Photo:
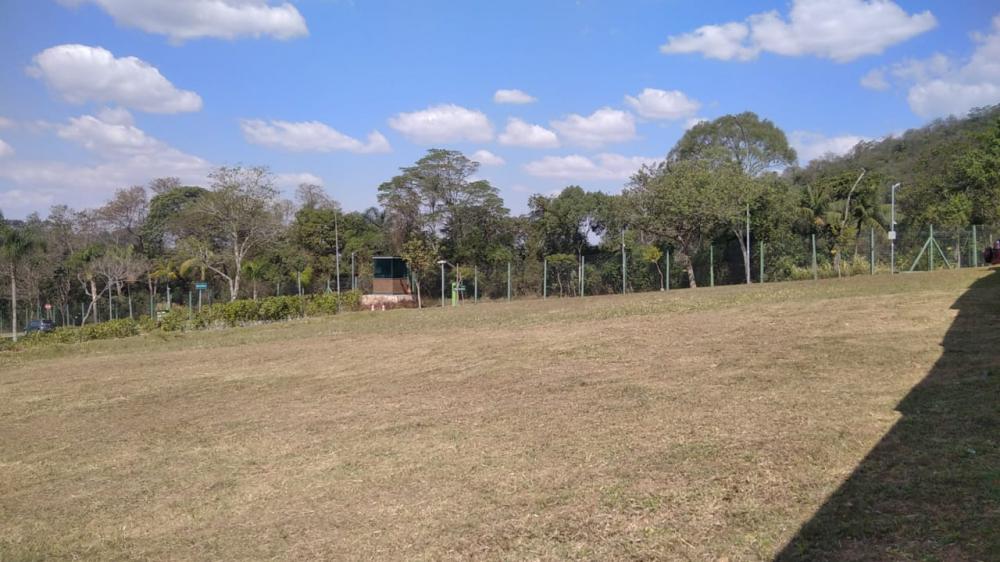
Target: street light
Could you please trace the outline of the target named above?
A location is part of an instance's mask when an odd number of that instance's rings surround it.
[[[895,195],[896,189],[900,187],[901,184],[897,182],[891,186],[891,218],[890,231],[888,232],[888,236],[891,245],[890,268],[891,275],[895,273],[895,248],[896,232],[895,228],[896,224],[895,215]]]
[[[454,266],[445,260],[443,259],[436,262],[440,265],[441,271],[441,307],[444,308],[445,306],[445,265]]]

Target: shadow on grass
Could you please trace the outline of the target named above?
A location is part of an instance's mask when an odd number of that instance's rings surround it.
[[[927,375],[897,406],[901,418],[867,455],[844,484],[828,500],[774,559],[778,561],[807,560],[1000,560],[1000,270],[977,281],[952,306],[959,311],[942,343],[944,353]]]

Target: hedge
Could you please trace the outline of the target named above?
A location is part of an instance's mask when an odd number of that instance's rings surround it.
[[[338,313],[338,301],[340,311],[359,310],[361,295],[359,291],[350,291],[340,295],[332,294],[297,296],[284,296],[268,297],[257,301],[245,299],[211,305],[192,315],[187,309],[177,307],[160,320],[160,328],[167,331],[239,326],[257,323],[282,321],[294,318],[329,315]]]
[[[157,321],[145,316],[137,320],[123,319],[85,325],[81,327],[60,327],[48,333],[35,333],[20,338],[16,345],[12,340],[0,340],[0,351],[25,348],[56,343],[73,343],[93,340],[123,338],[151,332],[157,329],[170,332],[218,327],[232,327],[256,323],[281,321],[293,318],[330,315],[340,311],[358,310],[360,306],[361,292],[351,291],[339,295],[333,294],[269,297],[257,301],[245,299],[211,305],[192,315],[186,307],[176,306]]]

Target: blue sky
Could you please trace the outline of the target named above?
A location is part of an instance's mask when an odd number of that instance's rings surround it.
[[[703,0],[443,2],[303,0],[289,3],[263,0],[7,0],[0,3],[0,208],[10,218],[63,203],[78,208],[97,206],[117,189],[166,175],[205,185],[205,172],[221,164],[269,165],[288,194],[301,181],[319,183],[349,210],[376,204],[376,187],[433,147],[458,149],[484,162],[479,175],[495,183],[513,212],[523,212],[530,193],[552,193],[569,184],[617,192],[636,166],[664,156],[692,122],[748,109],[774,121],[788,133],[803,161],[829,151],[843,152],[859,140],[897,133],[936,118],[1000,100],[1000,5],[986,1],[945,2],[870,0],[723,1]]]

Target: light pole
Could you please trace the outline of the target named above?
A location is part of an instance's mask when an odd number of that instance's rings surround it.
[[[900,183],[897,182],[891,186],[891,222],[888,237],[890,241],[890,270],[891,274],[895,274],[895,248],[896,232],[895,228],[896,224],[895,215],[895,190],[900,187]]]
[[[445,266],[448,262],[445,260],[440,260],[437,262],[440,266],[441,274],[441,307],[444,308],[445,306]]]

